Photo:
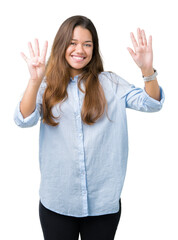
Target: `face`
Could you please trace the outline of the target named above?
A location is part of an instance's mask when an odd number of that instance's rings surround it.
[[[65,56],[66,60],[70,66],[70,74],[72,78],[77,75],[81,73],[83,68],[89,63],[92,58],[93,49],[93,45],[92,36],[89,30],[84,28],[80,26],[76,26],[78,27],[75,27],[70,44],[67,49],[66,52]]]

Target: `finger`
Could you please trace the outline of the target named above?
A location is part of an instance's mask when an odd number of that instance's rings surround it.
[[[148,46],[151,50],[152,48],[152,36],[150,35],[149,37]]]
[[[138,44],[133,33],[131,31],[130,35],[135,52],[136,50],[136,49],[138,46]]]
[[[40,56],[39,44],[38,39],[35,39],[35,52],[36,56]]]
[[[39,64],[39,61],[34,62],[30,63],[34,66],[39,66],[40,62]]]
[[[132,49],[128,47],[127,48],[128,50],[133,59],[134,59],[136,55]]]
[[[30,54],[31,59],[32,58],[35,57],[35,54],[32,47],[31,42],[28,42],[28,46]]]
[[[45,41],[43,49],[41,54],[41,58],[44,63],[45,61],[46,56],[48,45],[48,43],[49,42]]]
[[[137,29],[137,34],[138,38],[139,46],[142,46],[143,45],[143,41],[140,28]]]
[[[142,33],[143,43],[146,47],[147,45],[147,41],[146,37],[145,32],[143,29],[141,32]]]
[[[27,62],[27,58],[28,59],[26,55],[22,52],[20,53],[23,59]]]

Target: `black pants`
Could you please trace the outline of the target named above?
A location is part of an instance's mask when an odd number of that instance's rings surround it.
[[[120,218],[121,212],[121,198],[119,202],[120,204],[120,209],[117,213],[97,216],[77,217],[67,216],[56,213],[44,207],[40,201],[39,204],[39,211],[40,221],[44,237],[45,240],[78,240],[80,234],[81,240],[113,240],[115,235]]]

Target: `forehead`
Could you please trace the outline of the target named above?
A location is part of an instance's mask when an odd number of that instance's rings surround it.
[[[72,38],[73,39],[80,41],[92,41],[92,36],[89,30],[80,26],[76,26],[78,27],[75,27],[73,31]]]

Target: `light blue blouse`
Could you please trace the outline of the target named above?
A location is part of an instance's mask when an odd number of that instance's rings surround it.
[[[119,202],[125,178],[126,172],[128,153],[128,138],[126,112],[126,108],[129,108],[145,112],[155,112],[160,110],[165,99],[163,90],[160,86],[161,96],[161,100],[158,101],[148,96],[144,89],[137,88],[114,73],[108,72],[103,72],[99,74],[99,80],[103,88],[108,105],[108,114],[112,122],[108,120],[106,113],[93,125],[84,124],[81,120],[81,111],[84,95],[77,86],[78,76],[71,78],[67,88],[68,95],[68,99],[60,105],[61,111],[59,109],[59,104],[55,105],[52,110],[54,116],[60,116],[59,125],[55,127],[42,123],[42,98],[46,85],[45,81],[43,80],[38,91],[36,103],[36,108],[32,114],[24,119],[20,111],[20,100],[14,112],[14,121],[20,127],[24,128],[34,126],[40,118],[39,155],[39,162],[41,177],[39,196],[42,203],[45,207],[57,213],[65,215],[78,217],[93,216],[119,212]],[[82,88],[84,91],[84,84],[82,83]]]

